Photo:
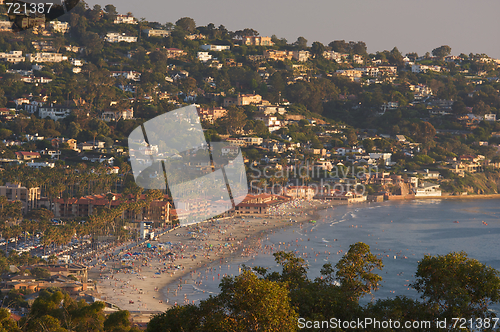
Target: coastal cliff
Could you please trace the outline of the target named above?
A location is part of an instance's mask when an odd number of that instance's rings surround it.
[[[445,191],[451,193],[463,193],[484,195],[485,194],[496,194],[500,193],[500,171],[496,170],[488,170],[484,172],[466,175],[463,177],[457,177],[441,184],[441,188]]]

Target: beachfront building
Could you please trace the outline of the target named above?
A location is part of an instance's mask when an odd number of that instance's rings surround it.
[[[272,208],[277,205],[281,204],[289,200],[291,198],[283,196],[264,193],[263,194],[253,195],[249,194],[245,199],[234,208],[234,213],[237,215],[259,217],[268,217],[270,213]]]
[[[189,199],[183,200],[179,202],[176,202],[176,208],[172,212],[172,218],[185,219],[189,219],[189,217],[206,215],[209,210],[211,209],[211,205],[209,201],[204,199],[198,198]]]
[[[132,195],[125,196],[122,194],[112,194],[110,201],[106,195],[91,195],[79,198],[74,198],[64,199],[60,198],[55,200],[55,205],[54,214],[56,218],[89,217],[99,208],[115,208],[124,203],[136,201]],[[145,220],[159,222],[168,222],[170,217],[170,204],[167,200],[168,196],[164,195],[164,200],[154,200],[149,205],[144,207],[138,211],[126,210],[122,212],[122,218],[137,221]],[[137,199],[143,201],[147,199],[144,194]]]
[[[440,185],[431,183],[422,183],[415,188],[414,189],[416,198],[423,197],[429,197],[442,196],[442,193],[440,189]]]
[[[51,264],[47,265],[34,265],[22,267],[22,268],[29,271],[35,268],[43,267],[43,269],[47,270],[50,276],[45,280],[41,281],[31,275],[25,274],[18,274],[5,277],[2,281],[2,289],[29,290],[33,292],[37,292],[43,289],[54,287],[60,288],[66,291],[72,295],[75,295],[87,290],[88,274],[88,269],[86,266],[79,264],[72,263],[68,264],[59,264],[55,265]],[[73,280],[74,276],[77,280]]]
[[[326,190],[323,194],[315,196],[315,199],[327,200],[332,201],[340,201],[346,203],[355,203],[364,202],[367,200],[367,196],[357,192],[353,191],[347,191],[336,189],[329,189],[331,190]]]
[[[293,199],[301,199],[312,200],[315,195],[317,194],[316,189],[316,188],[308,186],[289,186],[284,188],[284,195],[292,198]]]

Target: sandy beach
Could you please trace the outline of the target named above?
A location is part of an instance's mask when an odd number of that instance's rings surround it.
[[[173,305],[190,303],[190,299],[184,299],[183,303],[169,303],[163,294],[176,295],[188,278],[199,270],[214,267],[240,257],[249,257],[258,254],[259,240],[265,235],[278,229],[295,224],[292,220],[298,223],[306,222],[316,218],[315,212],[330,207],[332,202],[294,200],[276,208],[268,218],[235,218],[206,222],[186,227],[181,227],[163,235],[156,241],[150,241],[151,249],[146,243],[128,251],[124,251],[117,255],[112,255],[111,251],[103,254],[98,264],[89,271],[89,277],[97,282],[97,292],[96,297],[111,303],[120,309],[132,311],[164,311]],[[223,271],[219,271],[218,278],[224,277]]]

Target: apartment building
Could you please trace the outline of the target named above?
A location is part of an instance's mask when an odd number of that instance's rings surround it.
[[[245,215],[257,217],[262,216],[269,216],[273,206],[283,203],[289,200],[289,198],[283,196],[263,193],[258,195],[247,195],[245,199],[234,208],[235,215]]]
[[[285,195],[294,199],[301,199],[312,200],[313,198],[317,193],[317,189],[312,187],[306,186],[289,186],[284,188],[285,190]]]
[[[40,198],[41,191],[39,187],[29,188],[24,187],[19,184],[15,184],[7,182],[5,186],[0,186],[0,196],[5,196],[8,201],[21,201],[22,205],[22,213],[25,214],[31,210],[37,208],[37,203]]]
[[[87,217],[92,215],[97,209],[107,207],[115,208],[125,202],[131,202],[136,199],[131,195],[126,196],[121,194],[113,194],[110,201],[106,195],[91,195],[79,198],[62,199],[56,199],[54,214],[56,218]],[[162,201],[157,200],[152,202],[138,211],[126,210],[122,212],[122,217],[126,219],[141,220],[147,220],[164,222],[169,220],[170,216],[170,204],[167,200],[168,197],[165,195]],[[147,200],[146,194],[139,197],[139,200]]]

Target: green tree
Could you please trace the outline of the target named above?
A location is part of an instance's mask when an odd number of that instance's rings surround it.
[[[295,47],[300,50],[303,50],[307,48],[307,39],[303,38],[305,37],[299,36],[294,44]]]
[[[106,19],[108,19],[110,21],[114,21],[114,20],[118,14],[116,7],[113,5],[109,4],[105,6],[104,9],[106,13]]]
[[[499,272],[495,269],[485,265],[474,259],[469,258],[465,252],[455,252],[442,256],[434,256],[426,255],[419,264],[415,275],[416,280],[411,286],[419,292],[427,305],[436,308],[441,319],[447,318],[450,323],[453,317],[468,317],[481,318],[492,317],[493,313],[488,310],[489,305],[500,302],[500,281]]]
[[[163,313],[155,315],[152,317],[147,326],[147,332],[161,332],[186,331],[191,331],[195,332],[200,331],[208,331],[208,329],[203,329],[199,320],[204,320],[203,314],[200,308],[194,305],[186,305],[184,306],[176,306]]]
[[[9,310],[5,308],[0,308],[0,331],[5,332],[21,332],[21,330],[17,325],[16,321],[11,318],[11,314]]]
[[[193,33],[194,32],[196,28],[196,24],[194,20],[191,18],[187,17],[183,17],[175,22],[175,25],[180,28],[189,33]]]
[[[358,141],[357,139],[357,135],[355,131],[351,128],[347,130],[346,135],[347,139],[347,143],[351,146],[352,146],[356,145]]]
[[[367,153],[370,153],[374,151],[374,144],[373,140],[369,139],[364,139],[363,142],[363,146]]]
[[[336,277],[340,284],[340,286],[347,299],[354,302],[358,301],[360,297],[367,294],[371,294],[379,288],[382,278],[378,275],[372,272],[375,268],[381,270],[383,266],[382,261],[370,252],[370,247],[362,242],[358,242],[350,246],[349,250],[335,266],[337,270]]]
[[[155,316],[148,325],[147,332],[166,331],[284,331],[296,331],[298,317],[290,302],[289,293],[285,284],[280,282],[275,282],[259,278],[248,270],[236,277],[224,277],[220,285],[221,291],[219,295],[200,302],[199,306],[188,305],[181,308],[174,308],[163,314]]]
[[[297,327],[297,321],[298,317],[290,302],[289,294],[285,284],[269,281],[264,279],[260,279],[249,271],[245,271],[243,274],[234,278],[225,277],[221,283],[221,294],[213,301],[208,301],[203,304],[214,307],[215,314],[209,318],[212,322],[213,326],[220,326],[221,330],[238,331],[295,331]]]
[[[104,322],[104,332],[127,332],[131,331],[130,312],[125,310],[119,310],[121,311],[114,312],[107,316]]]
[[[322,58],[325,50],[325,46],[320,42],[316,42],[318,41],[312,43],[311,52],[313,54],[314,58]]]
[[[235,107],[229,107],[226,116],[219,121],[225,129],[228,134],[235,134],[241,132],[245,126],[247,120],[247,116],[245,114],[243,110]]]
[[[451,53],[451,47],[448,46],[448,45],[445,45],[441,46],[432,50],[432,55],[441,58],[443,58]]]

